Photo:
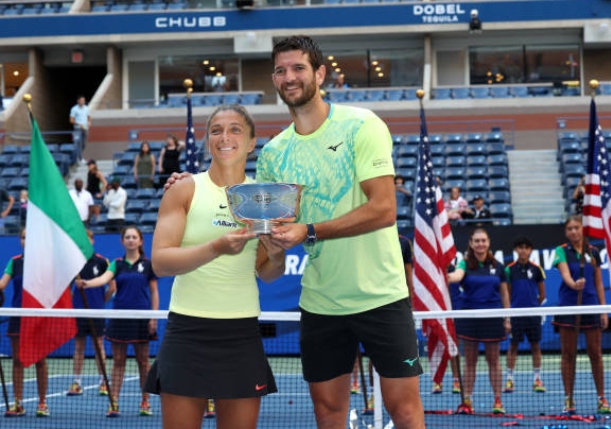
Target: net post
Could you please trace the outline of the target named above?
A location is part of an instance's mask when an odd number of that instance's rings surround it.
[[[372,367],[373,378],[374,410],[374,414],[373,427],[376,429],[384,429],[383,422],[383,414],[382,409],[383,405],[382,394],[381,390],[380,377],[374,367]],[[389,427],[395,427],[394,426]]]
[[[362,354],[360,350],[360,344],[357,349],[357,363],[358,363],[360,379],[362,388],[364,403],[364,411],[368,410],[368,397],[367,384],[365,378],[365,373],[363,363],[363,359]]]
[[[5,405],[7,412],[9,409],[9,405],[8,394],[2,364],[2,360],[0,357],[0,380],[2,385],[2,389],[3,397]]]

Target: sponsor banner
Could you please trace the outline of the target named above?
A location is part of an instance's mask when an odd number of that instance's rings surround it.
[[[611,16],[611,2],[604,0],[562,0],[562,7],[550,7],[551,0],[509,0],[489,2],[445,2],[374,5],[338,6],[324,5],[324,14],[327,19],[321,19],[321,7],[257,8],[250,10],[223,10],[189,11],[88,13],[53,15],[30,15],[2,17],[2,30],[0,38],[19,38],[73,36],[145,35],[171,33],[222,32],[272,30],[281,27],[287,30],[307,29],[421,25],[468,24],[472,10],[476,9],[485,28],[486,23],[548,21],[566,21],[594,19]]]
[[[552,265],[555,255],[555,248],[566,241],[563,225],[515,225],[513,226],[491,226],[485,228],[490,233],[492,250],[497,260],[506,264],[514,260],[512,245],[514,239],[520,235],[526,235],[533,241],[534,247],[531,259],[545,270],[546,279],[547,306],[556,306],[558,291],[561,280],[559,272]],[[307,262],[307,256],[302,247],[287,250],[285,275],[275,282],[268,284],[259,281],[260,297],[262,311],[297,311],[300,291],[300,281]],[[118,234],[100,234],[95,237],[95,251],[111,260],[124,255]],[[22,252],[17,236],[0,236],[0,264],[2,271],[11,257]],[[543,339],[541,345],[544,350],[559,350],[558,335],[554,333],[549,316],[544,322]],[[467,247],[471,226],[453,227],[457,251],[457,259],[461,258]],[[609,290],[609,258],[603,243],[598,239],[590,242],[601,250],[603,277],[608,304],[611,301]],[[161,277],[159,281],[160,309],[168,309],[173,277]],[[291,327],[285,328],[290,331],[283,334],[284,326],[278,326],[276,330],[277,338],[265,338],[266,345],[274,346],[274,340],[280,341],[285,334],[295,335]],[[150,258],[151,250],[152,234],[145,234],[145,252]],[[5,306],[9,306],[12,298],[12,283],[5,290]],[[71,352],[69,347],[65,347],[56,352],[62,355],[70,356]],[[611,347],[608,335],[603,335],[603,347]],[[0,335],[4,335],[7,324],[0,321]],[[8,353],[8,343],[4,342],[4,347],[0,349],[0,353]],[[158,343],[151,343],[153,353],[158,348]],[[412,231],[403,231],[404,235],[412,237]],[[109,308],[113,305],[108,303]],[[522,347],[527,348],[525,343]]]

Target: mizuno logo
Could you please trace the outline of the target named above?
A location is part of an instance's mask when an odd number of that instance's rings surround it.
[[[404,360],[405,364],[406,362],[410,367],[414,365],[414,363],[420,358],[418,357],[417,357],[413,359],[408,359]]]
[[[337,148],[343,144],[344,143],[343,141],[339,143],[338,144],[329,146],[327,149],[329,149],[335,152],[336,152]]]
[[[260,391],[266,388],[267,386],[267,384],[263,384],[263,385],[256,384],[255,389],[258,391]]]
[[[219,207],[220,209],[224,209],[228,207],[227,205],[220,204]]]

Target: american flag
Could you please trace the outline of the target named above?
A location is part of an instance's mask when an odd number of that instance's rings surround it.
[[[186,145],[186,171],[190,173],[194,174],[199,172],[199,162],[197,158],[198,151],[195,142],[193,122],[192,115],[192,106],[191,97],[187,95],[187,122],[186,139],[185,137]]]
[[[611,228],[609,223],[611,218],[611,173],[608,154],[601,128],[598,122],[595,102],[592,98],[590,109],[590,116],[587,166],[583,207],[583,226],[585,235],[594,238],[604,238],[607,249],[610,249],[611,237]]]
[[[424,109],[420,108],[421,122],[418,175],[416,187],[414,253],[414,308],[418,311],[440,311],[452,309],[446,277],[446,269],[455,256],[456,250],[441,192],[433,172]],[[429,319],[423,321],[423,332],[428,336],[428,355],[434,382],[440,384],[450,358],[458,354],[453,319]]]

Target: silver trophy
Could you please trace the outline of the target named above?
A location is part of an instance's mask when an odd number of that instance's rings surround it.
[[[235,219],[249,226],[249,230],[256,234],[270,234],[273,225],[284,222],[291,222],[295,220],[298,214],[302,185],[283,183],[251,183],[231,186],[226,189],[230,211]]]

